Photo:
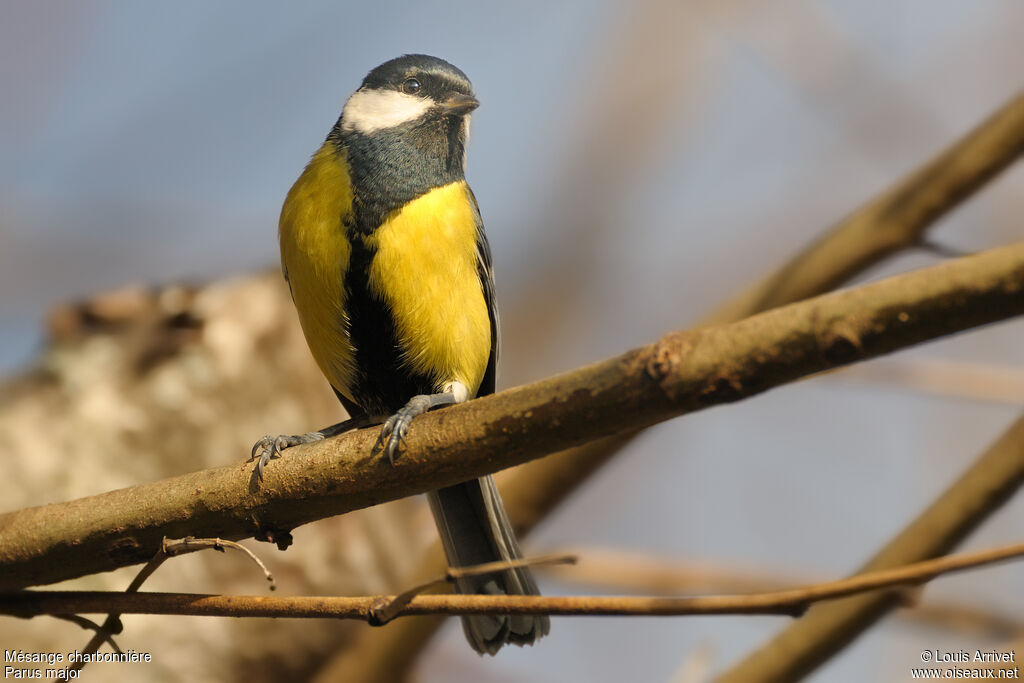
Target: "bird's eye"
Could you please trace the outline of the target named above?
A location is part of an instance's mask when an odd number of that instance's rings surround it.
[[[418,92],[421,88],[421,84],[417,79],[413,78],[407,78],[402,84],[402,91],[407,94],[414,94]]]

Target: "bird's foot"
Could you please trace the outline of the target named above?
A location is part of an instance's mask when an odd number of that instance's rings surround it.
[[[284,450],[293,446],[325,439],[324,431],[315,431],[299,435],[266,435],[256,442],[252,448],[250,461],[258,458],[256,469],[257,479],[263,480],[263,470],[271,459],[278,458]]]
[[[384,422],[379,435],[372,449],[372,454],[377,454],[383,450],[387,456],[390,463],[394,465],[394,460],[401,448],[411,422],[416,417],[428,411],[432,406],[431,395],[416,395],[406,405]]]
[[[262,480],[263,470],[271,459],[279,457],[284,450],[293,446],[326,439],[348,431],[360,428],[378,421],[363,415],[356,416],[317,431],[296,435],[265,436],[255,443],[252,449],[250,461],[259,458],[256,468],[256,474],[258,479]]]

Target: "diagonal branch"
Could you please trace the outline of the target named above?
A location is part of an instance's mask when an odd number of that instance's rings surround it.
[[[945,492],[869,561],[861,571],[868,573],[934,557],[948,552],[1024,485],[1024,417],[1021,417]],[[815,607],[804,617],[794,623],[729,669],[717,680],[721,682],[793,681],[802,678],[838,652],[901,603],[900,592],[887,591],[858,596]]]
[[[1024,153],[1024,95],[1022,91],[968,134],[896,185],[856,211],[824,234],[759,284],[744,292],[710,316],[708,323],[720,323],[745,317],[754,313],[831,290],[870,266],[901,250],[921,244],[925,231],[946,213],[962,203]]]
[[[1024,313],[1024,242],[771,311],[730,325],[671,334],[655,343],[571,372],[420,417],[408,440],[406,451],[394,466],[369,456],[377,429],[367,429],[294,449],[269,467],[263,488],[256,485],[250,464],[223,467],[68,502],[0,515],[0,589],[11,589],[103,571],[149,559],[164,536],[202,535],[233,539],[290,529],[300,524],[466,480],[595,439],[634,430],[710,406],[740,400],[805,376]]]

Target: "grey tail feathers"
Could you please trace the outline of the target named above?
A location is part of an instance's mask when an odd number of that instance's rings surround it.
[[[428,498],[450,566],[467,566],[519,558],[521,553],[493,479],[487,476],[428,493]],[[549,632],[550,622],[546,615],[467,615],[462,617],[463,628],[468,641],[478,653],[494,655],[506,642],[521,645],[531,644]],[[524,567],[491,574],[461,578],[456,581],[456,591],[463,594],[522,595],[538,595],[539,591],[530,570]]]

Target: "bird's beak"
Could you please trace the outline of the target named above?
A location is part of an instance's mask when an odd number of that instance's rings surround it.
[[[478,107],[480,103],[477,99],[469,95],[459,94],[455,94],[439,104],[446,114],[464,115],[472,111]]]

